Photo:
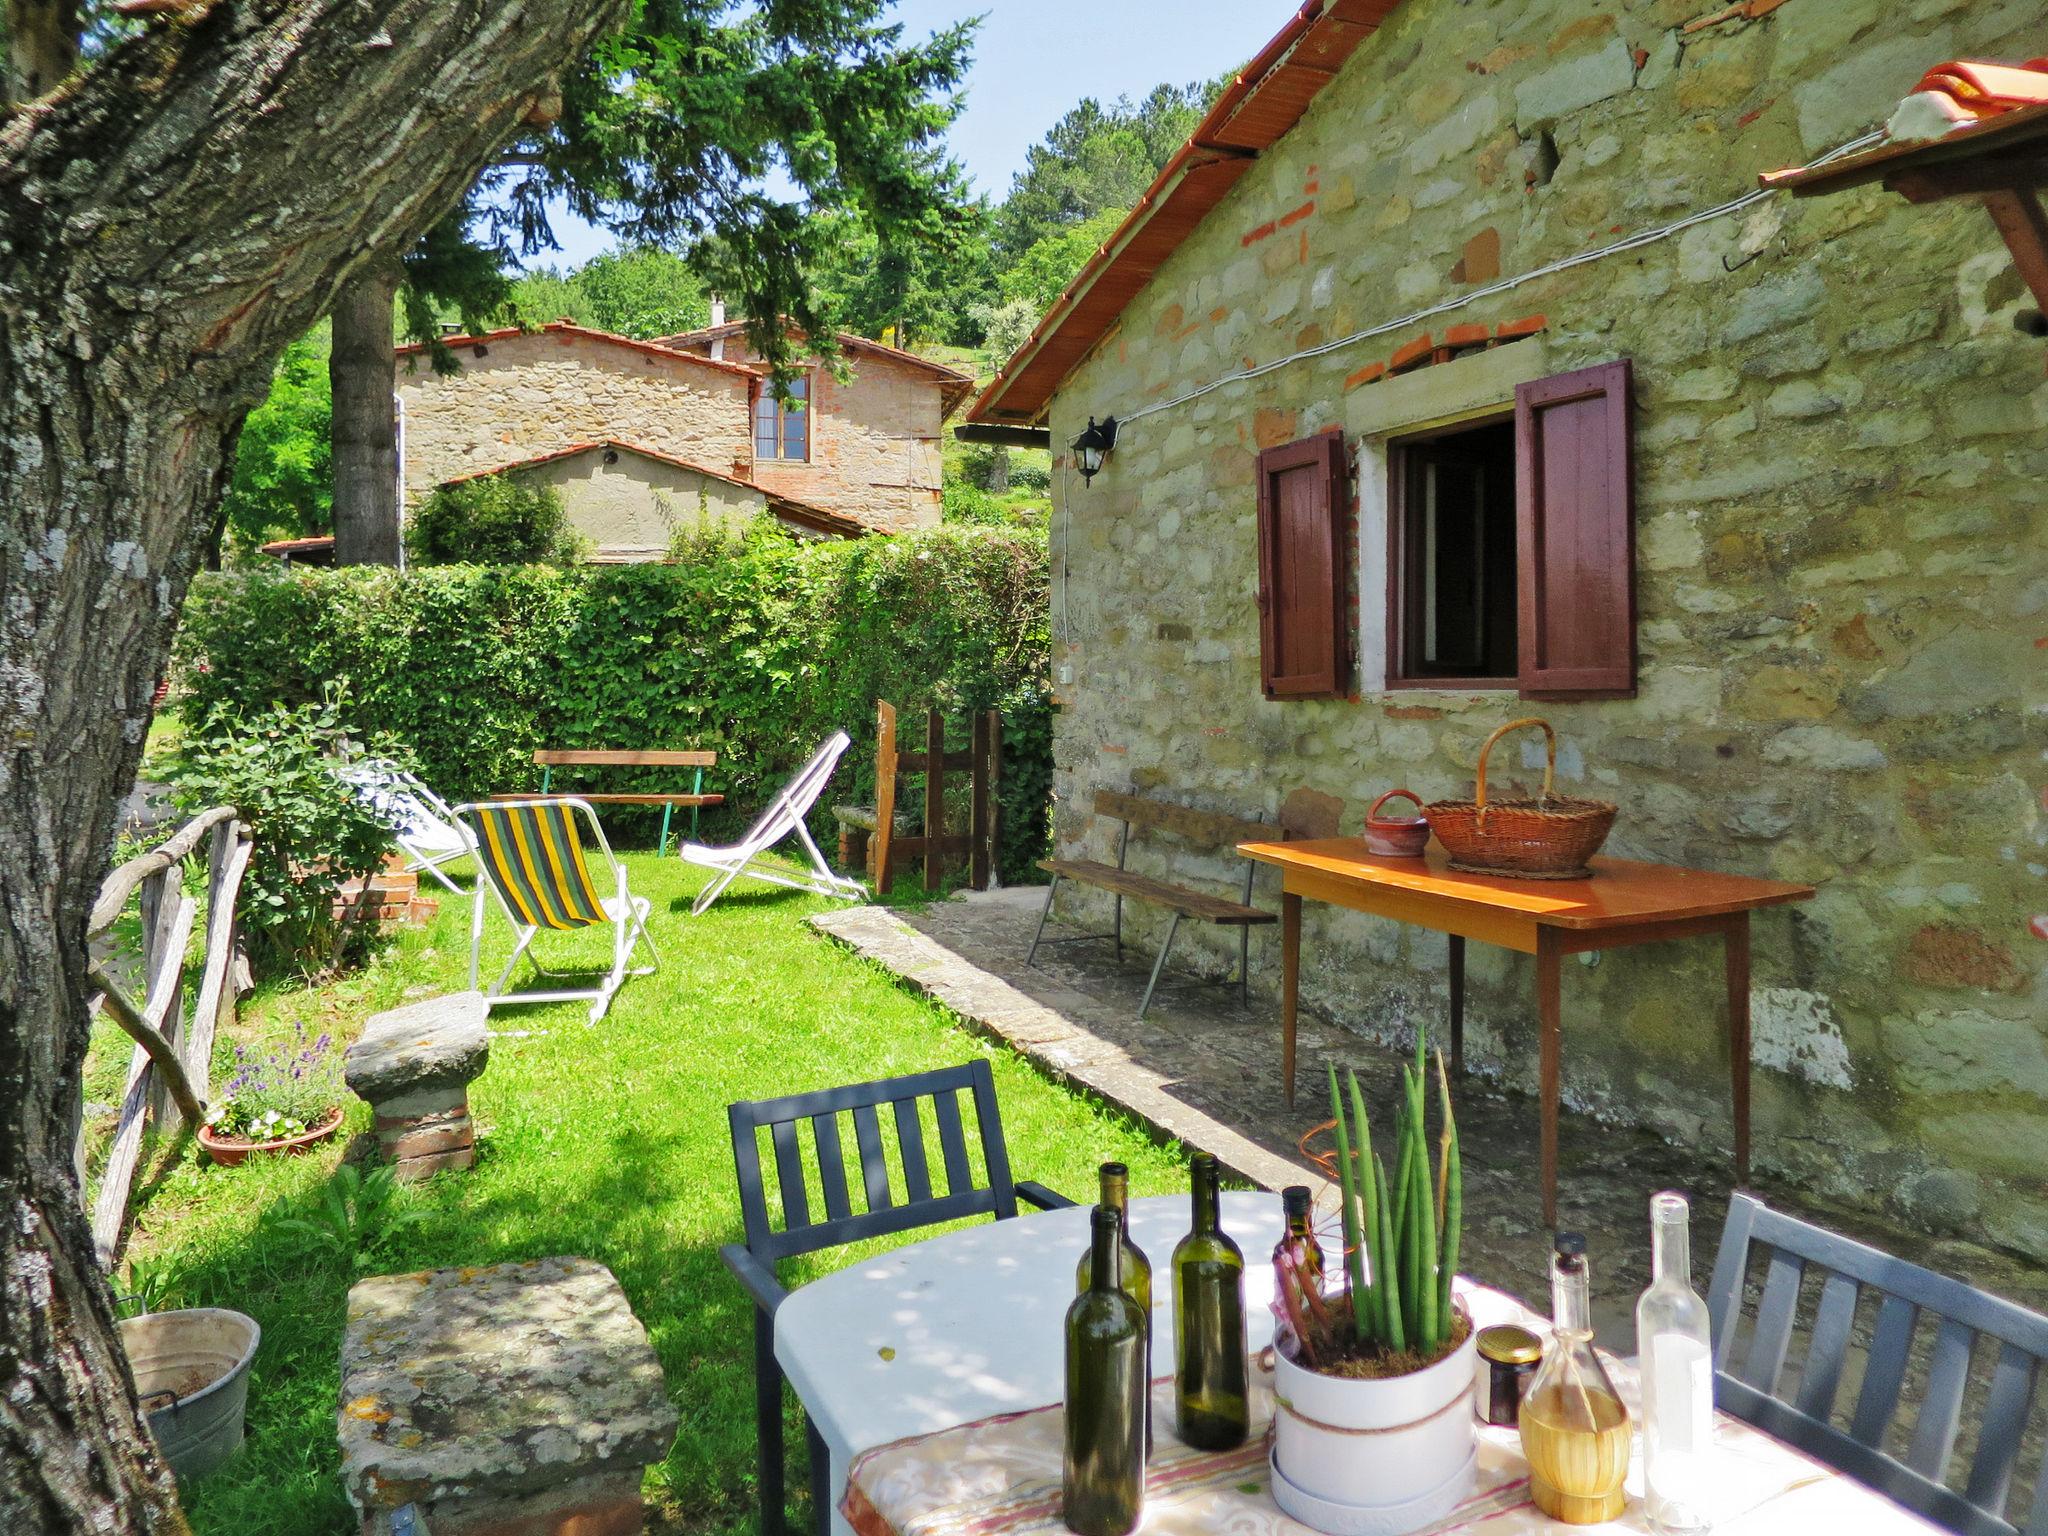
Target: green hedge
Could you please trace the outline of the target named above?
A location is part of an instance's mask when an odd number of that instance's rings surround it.
[[[413,748],[425,779],[450,798],[538,788],[534,749],[713,749],[721,760],[707,780],[728,802],[704,821],[707,837],[735,830],[833,728],[845,728],[856,741],[813,822],[819,836],[831,830],[830,804],[873,800],[874,700],[888,697],[905,717],[934,703],[949,716],[949,745],[964,746],[967,712],[999,707],[1004,715],[1003,876],[1025,882],[1046,846],[1050,775],[1048,564],[1043,536],[1009,530],[949,528],[897,537],[804,544],[771,535],[697,552],[685,563],[561,569],[546,566],[266,571],[202,576],[193,586],[177,647],[185,718],[196,719],[217,702],[250,709],[319,699],[326,683],[346,680],[348,723],[362,732],[390,731]],[[592,778],[557,777],[557,787],[653,791],[681,788],[673,771],[585,770]],[[620,811],[605,817],[630,837],[647,833],[653,821]]]

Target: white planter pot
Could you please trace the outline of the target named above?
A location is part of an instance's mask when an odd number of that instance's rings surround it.
[[[1383,1380],[1344,1379],[1311,1372],[1275,1352],[1277,1410],[1272,1487],[1275,1500],[1288,1515],[1332,1536],[1402,1536],[1444,1516],[1470,1493],[1475,1475],[1477,1439],[1472,1403],[1476,1360],[1476,1328],[1454,1352],[1421,1371]]]

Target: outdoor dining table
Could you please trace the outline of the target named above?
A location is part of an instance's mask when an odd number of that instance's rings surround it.
[[[1737,1185],[1748,1182],[1750,1148],[1751,1019],[1750,914],[1755,909],[1805,900],[1816,894],[1812,886],[1624,859],[1594,857],[1589,878],[1535,881],[1455,871],[1439,846],[1420,857],[1374,856],[1359,837],[1291,842],[1246,842],[1238,853],[1282,870],[1282,1077],[1290,1107],[1294,1093],[1302,902],[1314,899],[1449,935],[1449,1031],[1452,1070],[1463,1070],[1465,940],[1469,937],[1534,956],[1540,1033],[1541,1175],[1544,1220],[1555,1226],[1562,1043],[1562,957],[1666,940],[1718,936],[1722,938]]]
[[[1063,1394],[1063,1320],[1087,1234],[1088,1209],[1076,1208],[957,1229],[835,1273],[798,1288],[776,1313],[776,1355],[829,1453],[832,1530],[840,1536],[1013,1536],[1058,1534],[1059,1405]],[[1148,1475],[1146,1536],[1313,1536],[1278,1510],[1268,1494],[1264,1425],[1273,1413],[1270,1372],[1253,1368],[1254,1428],[1246,1447],[1225,1457],[1191,1455],[1172,1434],[1170,1253],[1189,1225],[1185,1196],[1132,1200],[1130,1234],[1154,1264],[1154,1411],[1157,1446]],[[1721,1415],[1717,1425],[1717,1531],[1742,1536],[1802,1536],[1820,1530],[1883,1536],[1936,1529],[1878,1495],[1750,1426]],[[1433,1529],[1468,1536],[1527,1536],[1557,1529],[1530,1504],[1516,1431],[1480,1426],[1479,1477],[1473,1496]],[[1255,1360],[1273,1338],[1271,1250],[1283,1228],[1282,1203],[1266,1193],[1225,1192],[1221,1222],[1244,1252],[1248,1346]],[[1460,1278],[1457,1290],[1478,1326],[1513,1321],[1545,1330],[1548,1324],[1510,1296]],[[1639,1439],[1624,1516],[1595,1530],[1644,1532]],[[1639,1403],[1635,1373],[1626,1361],[1613,1361],[1610,1372],[1633,1412]]]

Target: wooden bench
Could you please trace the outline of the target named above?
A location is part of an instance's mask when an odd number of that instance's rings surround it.
[[[1093,813],[1121,821],[1115,865],[1096,860],[1048,858],[1038,865],[1053,876],[1026,963],[1033,964],[1040,944],[1111,939],[1118,962],[1122,961],[1122,905],[1127,897],[1168,909],[1173,916],[1155,961],[1138,1016],[1145,1018],[1182,918],[1240,929],[1239,962],[1235,980],[1241,999],[1248,1002],[1249,929],[1276,922],[1278,914],[1250,905],[1257,865],[1247,859],[1241,892],[1235,900],[1140,874],[1127,868],[1132,827],[1154,829],[1206,847],[1233,850],[1240,842],[1334,836],[1344,802],[1305,788],[1296,790],[1282,807],[1277,824],[1205,811],[1119,791],[1097,791]],[[1114,898],[1113,931],[1045,940],[1044,931],[1060,881],[1069,880],[1110,892]]]
[[[577,797],[595,803],[664,807],[659,852],[665,855],[668,844],[671,815],[678,805],[691,808],[691,840],[695,840],[700,808],[723,803],[723,794],[707,794],[702,791],[703,770],[717,763],[715,752],[692,750],[536,750],[532,760],[543,769],[542,794],[550,793],[553,766],[687,767],[693,769],[693,790],[688,794],[636,793],[577,793]]]

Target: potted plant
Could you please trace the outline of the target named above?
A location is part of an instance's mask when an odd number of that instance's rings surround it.
[[[270,1151],[298,1152],[335,1134],[343,1115],[342,1085],[331,1035],[324,1032],[309,1042],[304,1024],[298,1023],[291,1044],[261,1057],[252,1057],[244,1046],[235,1047],[237,1069],[220,1100],[209,1107],[209,1118],[197,1136],[214,1161],[228,1167],[240,1165],[251,1153]]]
[[[1342,1285],[1330,1292],[1286,1250],[1277,1257],[1276,1390],[1279,1400],[1271,1487],[1282,1510],[1314,1528],[1344,1536],[1398,1536],[1439,1519],[1470,1493],[1476,1462],[1475,1422],[1467,1399],[1474,1385],[1476,1344],[1471,1321],[1451,1294],[1462,1221],[1461,1161],[1442,1054],[1436,1058],[1442,1122],[1434,1178],[1426,1135],[1427,1047],[1419,1029],[1415,1062],[1403,1065],[1391,1169],[1371,1148],[1369,1121],[1355,1075],[1347,1070],[1343,1094],[1334,1067],[1330,1074],[1345,1250]]]

